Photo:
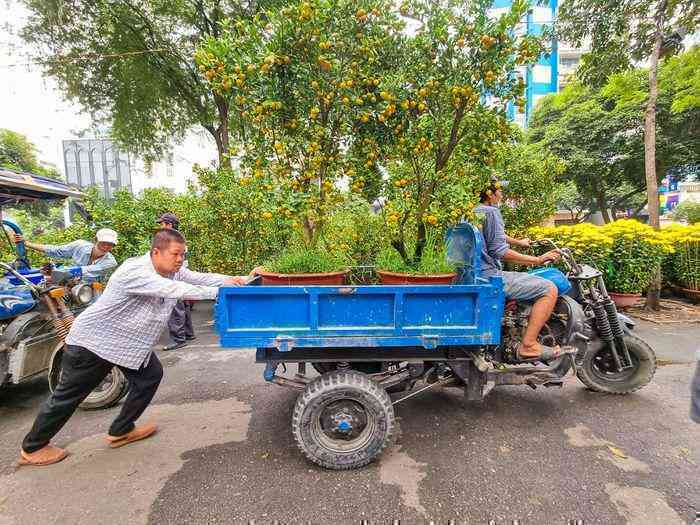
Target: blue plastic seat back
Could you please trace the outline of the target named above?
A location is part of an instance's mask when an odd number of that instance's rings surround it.
[[[446,233],[447,256],[447,260],[457,266],[458,277],[457,282],[460,284],[474,284],[480,275],[480,269],[482,242],[481,235],[478,229],[469,223],[464,222],[449,228]]]

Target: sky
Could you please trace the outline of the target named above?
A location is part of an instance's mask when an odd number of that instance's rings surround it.
[[[62,172],[61,140],[74,136],[76,132],[90,126],[90,117],[82,113],[78,105],[64,100],[55,82],[42,76],[40,66],[30,61],[30,51],[17,34],[26,19],[27,13],[17,0],[0,0],[0,8],[7,16],[0,24],[0,128],[5,128],[24,134],[37,146],[39,159],[55,165]]]
[[[39,160],[45,163],[52,164],[63,174],[62,140],[78,137],[79,133],[91,127],[91,120],[78,103],[66,100],[54,79],[42,76],[42,68],[31,59],[32,50],[19,36],[19,30],[25,22],[29,13],[18,0],[0,0],[0,12],[8,16],[0,19],[0,127],[26,135],[37,147]],[[175,177],[165,177],[165,166],[152,178],[147,180],[141,175],[139,162],[132,162],[132,174],[133,190],[137,192],[145,187],[161,186],[170,187],[176,191],[184,191],[187,179],[192,179],[191,164],[208,165],[216,158],[216,150],[213,140],[205,133],[192,132],[174,152],[175,165]],[[95,138],[89,134],[83,138]]]

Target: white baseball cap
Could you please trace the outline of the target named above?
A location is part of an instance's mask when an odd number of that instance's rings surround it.
[[[117,235],[116,231],[106,228],[98,230],[96,234],[96,238],[98,242],[106,242],[115,245],[117,244]]]

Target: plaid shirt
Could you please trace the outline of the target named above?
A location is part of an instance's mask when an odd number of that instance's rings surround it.
[[[44,250],[49,257],[59,258],[72,259],[75,264],[81,267],[82,273],[86,280],[98,280],[103,277],[108,270],[117,266],[117,262],[111,253],[107,253],[90,264],[94,244],[84,240],[78,240],[64,245],[45,245]]]
[[[135,370],[139,369],[150,356],[152,346],[156,343],[172,312],[174,306],[179,299],[208,300],[217,298],[218,288],[228,276],[218,274],[194,272],[184,267],[170,277],[164,277],[156,272],[149,253],[140,257],[128,259],[112,275],[102,296],[75,319],[65,343],[86,348],[109,362]]]

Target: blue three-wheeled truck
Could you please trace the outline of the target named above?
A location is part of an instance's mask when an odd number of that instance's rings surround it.
[[[516,351],[529,317],[531,305],[505,301],[501,277],[479,278],[480,231],[465,222],[447,232],[448,256],[458,267],[457,284],[405,286],[251,286],[222,288],[215,307],[216,325],[222,348],[257,348],[256,361],[265,365],[265,380],[300,390],[292,416],[292,430],[298,446],[311,461],[330,469],[353,469],[369,463],[387,447],[395,430],[394,405],[422,391],[437,386],[463,387],[467,401],[480,401],[492,387],[501,385],[562,386],[564,376],[571,372],[592,390],[612,394],[628,394],[650,383],[656,368],[655,354],[649,346],[631,333],[635,323],[617,311],[605,288],[601,272],[590,266],[577,263],[569,250],[561,249],[563,271],[549,267],[533,271],[555,283],[560,295],[553,315],[540,333],[539,341],[548,346],[560,345],[569,352],[548,363],[518,359]],[[278,375],[294,362],[298,372],[292,376]],[[308,377],[308,363],[320,374]],[[421,387],[410,392],[418,382]]]

